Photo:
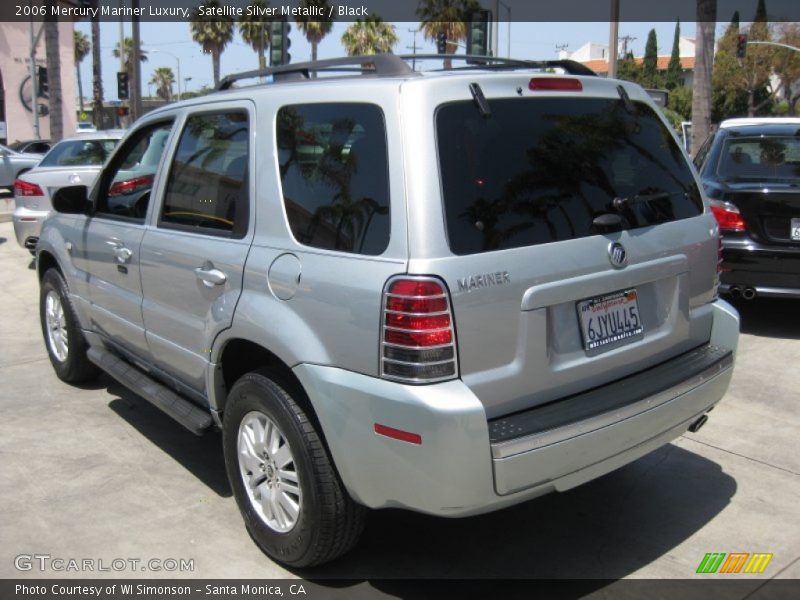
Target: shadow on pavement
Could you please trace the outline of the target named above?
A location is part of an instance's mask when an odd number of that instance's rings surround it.
[[[359,545],[350,553],[327,566],[298,572],[303,578],[350,578],[371,580],[371,586],[403,598],[401,582],[379,581],[385,578],[493,578],[504,579],[531,578],[591,578],[614,579],[629,575],[668,553],[702,528],[727,506],[738,488],[735,480],[723,472],[718,464],[673,445],[667,445],[634,463],[597,480],[563,493],[554,493],[499,512],[463,519],[444,519],[397,510],[373,511]],[[691,570],[674,576],[689,577],[703,556],[679,557],[691,565]]]
[[[2,244],[6,242],[7,240],[8,239],[4,237],[0,237],[0,244]]]
[[[777,298],[757,298],[750,301],[739,299],[732,301],[728,299],[739,312],[741,317],[741,332],[758,336],[791,339],[800,339],[800,322],[797,318],[797,312],[798,300]]]
[[[214,430],[201,437],[196,436],[184,428],[164,413],[113,380],[106,379],[108,393],[118,396],[108,404],[110,408],[154,444],[160,448],[221,497],[230,497],[232,493],[227,478],[222,451],[221,433]]]

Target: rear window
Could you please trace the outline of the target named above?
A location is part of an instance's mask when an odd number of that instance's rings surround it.
[[[491,116],[484,119],[473,102],[459,102],[440,106],[435,117],[442,188],[450,248],[457,255],[527,246],[589,236],[599,233],[592,220],[605,213],[620,214],[625,228],[636,228],[696,216],[703,211],[701,196],[683,153],[664,124],[647,104],[633,103],[630,112],[619,99],[595,99],[536,98],[490,100]],[[621,208],[615,208],[615,199],[626,199]]]
[[[117,144],[119,140],[111,139],[103,139],[101,140],[80,140],[64,141],[55,145],[52,149],[42,160],[38,165],[43,167],[64,166],[99,166],[103,164],[108,156]]]
[[[737,180],[752,180],[767,181],[796,180],[800,175],[800,137],[761,136],[759,137],[728,137],[724,143],[717,168],[717,173],[722,179]]]

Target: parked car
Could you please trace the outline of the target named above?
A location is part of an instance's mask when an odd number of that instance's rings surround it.
[[[800,298],[800,118],[747,118],[724,121],[716,132],[704,144],[695,159],[714,214],[717,218],[722,235],[722,269],[720,290],[731,296],[752,299],[758,296]]]
[[[76,126],[76,133],[91,133],[97,131],[96,126],[91,122],[78,122]]]
[[[44,155],[50,150],[51,146],[50,140],[27,140],[25,141],[19,141],[9,145],[9,148],[17,152]]]
[[[8,147],[0,145],[0,188],[11,188],[18,175],[29,170],[35,166],[42,160],[42,156],[38,154],[24,153],[15,151]]]
[[[641,86],[602,78],[570,60],[539,63],[489,59],[479,66],[420,74],[399,56],[379,55],[282,66],[260,72],[269,82],[240,88],[253,73],[224,79],[216,93],[159,108],[138,119],[103,168],[94,187],[72,186],[59,190],[37,247],[41,323],[47,351],[58,378],[81,382],[104,370],[197,435],[219,426],[229,480],[247,529],[257,544],[276,561],[297,567],[319,564],[342,554],[358,540],[366,508],[396,507],[452,518],[496,510],[550,492],[567,490],[632,461],[703,424],[730,384],[739,325],[737,312],[717,297],[718,234],[695,175],[665,119]],[[155,176],[138,176],[132,167],[154,147],[159,151]],[[346,75],[314,78],[313,73],[338,70]]]
[[[42,160],[36,168],[26,172],[14,181],[14,193],[16,206],[12,217],[16,238],[19,244],[33,252],[39,236],[41,225],[52,209],[51,198],[54,191],[64,186],[80,184],[91,186],[102,165],[122,136],[122,130],[110,130],[89,134],[84,134],[60,140]]]

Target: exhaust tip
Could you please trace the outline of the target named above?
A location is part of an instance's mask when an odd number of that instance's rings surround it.
[[[698,432],[703,425],[708,421],[708,416],[704,414],[689,426],[688,431],[694,433]]]
[[[751,300],[755,298],[756,296],[756,291],[755,289],[751,287],[746,287],[748,288],[743,289],[741,293],[743,298],[746,300]]]
[[[732,298],[738,298],[740,297],[742,293],[742,289],[738,286],[731,286],[728,291],[728,292]]]

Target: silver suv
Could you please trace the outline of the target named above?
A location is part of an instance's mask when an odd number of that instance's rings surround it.
[[[595,77],[575,62],[498,61],[427,73],[414,72],[400,56],[372,56],[293,65],[227,78],[215,94],[163,107],[139,119],[109,158],[90,194],[80,185],[59,190],[38,246],[42,329],[57,376],[70,383],[85,380],[102,369],[197,434],[221,427],[229,480],[250,535],[273,559],[295,567],[319,564],[342,554],[357,541],[367,508],[398,507],[451,518],[474,515],[565,490],[609,472],[702,425],[729,385],[738,337],[738,314],[717,296],[719,233],[686,155],[648,95],[637,85]],[[161,153],[155,171],[139,168],[154,143]],[[267,81],[243,88],[242,81],[267,76]]]

